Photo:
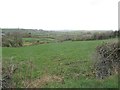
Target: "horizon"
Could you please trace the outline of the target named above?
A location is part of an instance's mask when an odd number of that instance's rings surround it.
[[[65,29],[61,30],[49,30],[41,29],[29,28],[0,28],[1,30],[4,29],[15,29],[20,30],[18,29],[22,30],[20,29],[31,30],[36,30],[41,31],[39,30],[48,31],[62,31],[62,32],[66,31],[64,32],[69,31],[67,32],[72,31],[74,32],[75,31],[118,31],[116,30],[111,30],[113,29],[105,30],[99,30],[101,29],[97,30],[84,30],[86,29],[82,30],[77,30],[73,29],[75,30],[72,30],[68,29],[70,30]]]

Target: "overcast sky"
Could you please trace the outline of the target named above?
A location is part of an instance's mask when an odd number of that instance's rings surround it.
[[[118,29],[118,1],[120,0],[0,0],[0,27],[3,28],[7,28],[5,27],[12,28],[33,28],[37,29],[56,30],[65,30],[69,29],[76,30],[114,30]]]

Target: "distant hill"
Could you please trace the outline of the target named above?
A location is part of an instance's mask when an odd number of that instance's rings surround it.
[[[47,32],[41,29],[37,30],[39,29],[27,29],[15,28],[1,28],[3,33],[10,33],[14,32],[27,33],[31,33],[36,35],[42,33],[44,33]]]
[[[108,32],[108,31],[112,32],[114,30],[61,30],[57,31],[53,30],[49,30],[49,31],[41,29],[30,29],[16,28],[1,28],[3,33],[8,33],[17,32],[15,31],[22,33],[31,33],[33,35],[47,36],[56,36],[68,34],[71,35],[78,35],[82,34],[89,33],[104,32]]]

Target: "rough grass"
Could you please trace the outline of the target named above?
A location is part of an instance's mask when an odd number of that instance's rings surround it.
[[[42,77],[44,75],[51,75],[48,77],[52,76],[61,77],[64,79],[64,83],[60,82],[55,82],[57,81],[51,82],[47,82],[47,84],[43,84],[42,88],[43,87],[50,87],[59,88],[57,87],[66,88],[64,87],[71,88],[94,88],[100,87],[103,88],[108,88],[106,87],[113,88],[118,87],[117,75],[115,76],[110,77],[104,80],[95,79],[94,74],[92,71],[93,61],[94,61],[92,57],[93,56],[95,52],[95,48],[99,45],[102,44],[103,41],[112,41],[110,40],[97,40],[95,41],[77,41],[71,42],[73,41],[68,41],[60,43],[54,43],[44,44],[33,46],[24,47],[16,48],[3,48],[3,52],[2,50],[3,56],[3,60],[7,60],[5,61],[9,60],[7,59],[13,57],[16,62],[26,61],[28,60],[32,60],[32,61],[37,68],[37,70],[33,71],[32,72],[32,78],[35,79],[38,77]],[[24,73],[27,71],[23,70],[22,74],[26,74]],[[17,87],[22,87],[20,83]],[[4,63],[3,64],[4,66]]]

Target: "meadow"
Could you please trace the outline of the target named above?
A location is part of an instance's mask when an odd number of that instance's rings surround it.
[[[20,68],[21,68],[21,72],[19,72],[19,68],[13,79],[14,82],[17,82],[17,87],[23,87],[26,85],[25,83],[31,83],[29,82],[33,83],[25,87],[50,88],[117,88],[118,86],[118,79],[117,75],[114,75],[102,80],[100,79],[96,79],[95,75],[94,74],[94,70],[95,54],[95,50],[97,46],[102,44],[104,42],[111,42],[115,40],[113,39],[107,39],[105,40],[101,40],[81,41],[68,41],[51,43],[45,44],[41,44],[32,46],[14,47],[3,47],[2,50],[3,66],[5,66],[5,62],[10,62],[19,64],[22,62],[31,62],[33,66],[35,69],[28,68],[27,66],[30,66],[26,63],[27,64],[22,64]],[[25,42],[27,40],[33,41],[34,40],[24,38]],[[23,76],[22,80],[20,75],[21,75]],[[27,78],[23,77],[26,76]]]

